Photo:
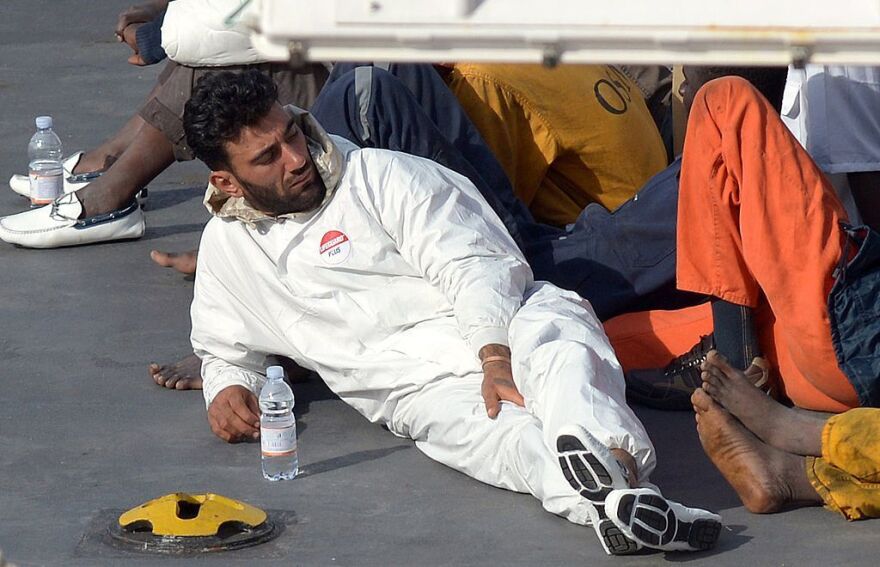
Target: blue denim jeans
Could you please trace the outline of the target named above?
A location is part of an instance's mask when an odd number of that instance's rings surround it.
[[[840,367],[855,389],[861,405],[865,407],[880,407],[880,235],[866,226],[855,227],[843,225],[843,230],[851,237],[848,246],[854,244],[858,246],[858,251],[851,261],[845,262],[849,255],[846,247],[836,274],[836,281],[829,295],[828,305],[833,343]]]

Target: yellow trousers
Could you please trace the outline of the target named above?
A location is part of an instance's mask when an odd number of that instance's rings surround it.
[[[870,408],[856,408],[830,418],[823,429],[822,438],[822,457],[807,457],[806,462],[806,472],[809,480],[828,508],[840,513],[849,520],[880,517],[880,409]]]

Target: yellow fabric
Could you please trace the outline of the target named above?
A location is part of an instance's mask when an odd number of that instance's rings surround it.
[[[880,408],[856,408],[830,418],[822,431],[822,458],[808,457],[806,461],[807,477],[828,508],[840,513],[849,520],[880,517]]]
[[[456,64],[446,78],[448,84],[506,172],[518,197],[524,201],[538,220],[560,226],[574,221],[583,208],[594,201],[612,210],[631,197],[648,179],[666,166],[666,153],[660,136],[637,86],[621,72],[610,66],[564,65],[551,69],[538,65],[484,64]]]

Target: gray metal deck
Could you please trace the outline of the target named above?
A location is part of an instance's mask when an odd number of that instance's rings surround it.
[[[191,281],[154,265],[147,255],[152,248],[183,250],[195,246],[207,215],[200,203],[205,168],[195,162],[174,166],[151,185],[147,234],[140,241],[43,251],[0,246],[0,547],[10,561],[22,565],[145,565],[173,563],[180,560],[127,554],[81,540],[101,510],[126,508],[173,491],[214,491],[268,509],[291,511],[297,520],[278,540],[261,547],[196,559],[222,565],[491,565],[586,564],[647,565],[683,561],[709,565],[876,565],[880,522],[849,523],[817,507],[770,516],[749,515],[701,452],[690,414],[639,411],[658,446],[660,465],[653,479],[671,497],[720,512],[727,526],[716,550],[700,554],[659,554],[627,558],[606,558],[592,532],[545,513],[535,499],[485,486],[425,458],[412,445],[365,421],[315,381],[297,388],[302,477],[292,482],[271,483],[261,480],[257,445],[226,445],[210,433],[200,392],[171,392],[154,385],[145,372],[149,361],[170,361],[187,354]],[[126,65],[127,50],[112,37],[115,17],[130,0],[1,0],[0,9],[0,216],[24,209],[26,202],[6,188],[5,179],[26,166],[26,147],[36,114],[51,113],[68,151],[94,146],[134,112],[162,66],[139,69]]]

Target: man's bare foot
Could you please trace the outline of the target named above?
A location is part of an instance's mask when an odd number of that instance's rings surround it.
[[[638,486],[638,475],[636,463],[631,454],[622,449],[613,448],[609,450],[613,456],[623,465],[627,472],[627,482],[630,487],[634,487]]]
[[[756,358],[754,363],[744,372],[732,367],[723,356],[711,350],[702,366],[703,388],[707,394],[742,422],[745,427],[766,443],[791,454],[821,456],[821,434],[825,421],[816,417],[794,411],[777,402],[753,385],[762,373],[766,373],[766,363],[761,359]]]
[[[183,390],[198,389],[202,389],[202,379],[200,374],[201,364],[201,360],[193,354],[173,364],[165,365],[160,365],[152,362],[149,366],[149,372],[154,381],[159,385],[171,389]]]
[[[150,254],[152,260],[159,265],[165,267],[170,267],[186,275],[191,275],[195,273],[197,262],[197,250],[193,250],[181,253],[169,253],[153,250]]]
[[[822,502],[807,480],[802,457],[783,452],[762,442],[748,431],[728,412],[713,401],[707,393],[700,388],[692,396],[700,441],[706,453],[738,495],[747,509],[754,513],[770,513],[778,511],[786,504],[797,502]]]
[[[113,155],[103,154],[98,149],[86,152],[82,155],[71,172],[75,174],[80,174],[96,172],[104,172],[117,160],[117,156]]]

